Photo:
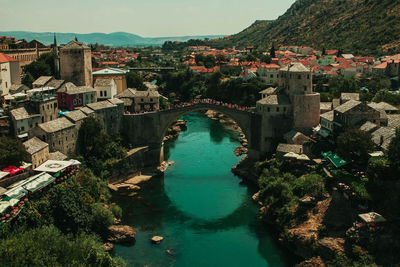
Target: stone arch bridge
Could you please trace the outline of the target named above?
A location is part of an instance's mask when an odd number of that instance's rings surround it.
[[[243,131],[248,141],[248,155],[252,158],[258,158],[260,154],[261,138],[261,115],[253,112],[240,110],[220,105],[208,103],[198,103],[172,109],[140,114],[125,114],[123,118],[122,133],[133,146],[149,146],[149,154],[156,165],[163,160],[163,139],[166,134],[168,128],[183,115],[190,112],[202,110],[213,110],[221,113],[233,119]]]

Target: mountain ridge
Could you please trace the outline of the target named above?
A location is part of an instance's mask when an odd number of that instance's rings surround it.
[[[241,32],[224,39],[212,40],[208,43],[214,46],[242,46],[251,45],[270,47],[273,43],[277,45],[299,45],[310,46],[320,49],[338,48],[344,51],[362,54],[379,54],[400,52],[400,1],[386,0],[297,0],[285,13],[273,21],[257,21]]]
[[[143,37],[135,34],[124,32],[102,33],[94,32],[96,33],[86,33],[82,34],[78,33],[56,33],[57,41],[60,44],[65,44],[77,37],[79,41],[89,44],[94,44],[96,43],[111,46],[161,46],[166,41],[177,41],[184,42],[193,39],[219,38],[224,35],[209,35],[187,36],[157,37]],[[12,36],[18,39],[24,39],[28,41],[36,40],[46,45],[52,44],[54,39],[54,32],[41,32],[19,31],[0,31],[0,35]]]

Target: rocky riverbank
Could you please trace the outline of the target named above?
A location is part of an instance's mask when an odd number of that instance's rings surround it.
[[[237,147],[234,151],[235,156],[240,156],[246,154],[247,154],[248,141],[247,140],[242,130],[235,121],[223,114],[212,110],[209,110],[205,112],[205,115],[212,120],[218,121],[220,123],[225,127],[234,131],[239,135],[239,140],[241,144],[241,146]]]
[[[184,120],[177,120],[169,129],[168,127],[167,133],[163,140],[165,142],[169,140],[173,140],[177,138],[179,135],[181,131],[185,131],[187,128],[187,122]]]
[[[326,194],[324,198],[317,202],[310,198],[299,199],[298,211],[302,214],[300,218],[291,224],[290,227],[283,229],[281,225],[274,220],[274,212],[271,207],[265,206],[261,199],[259,199],[260,192],[255,193],[252,198],[260,207],[258,217],[267,225],[274,228],[277,234],[279,242],[294,254],[304,260],[298,266],[325,266],[325,262],[334,259],[338,254],[346,252],[346,238],[344,229],[348,228],[354,220],[353,215],[355,213],[344,199],[334,191],[333,195]],[[238,165],[232,168],[233,173],[244,180],[257,185],[258,176],[255,166],[255,162],[250,160],[245,155]],[[336,231],[324,231],[327,224],[335,227]]]

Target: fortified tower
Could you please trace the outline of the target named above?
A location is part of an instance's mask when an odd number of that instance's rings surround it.
[[[66,45],[60,49],[60,74],[61,78],[67,82],[71,82],[78,86],[92,86],[92,73],[91,52],[91,48],[75,40],[70,42]]]
[[[295,63],[285,67],[280,70],[280,80],[279,84],[281,88],[283,88],[286,95],[288,95],[292,104],[293,128],[297,130],[302,130],[314,127],[319,124],[320,106],[320,97],[319,93],[314,93],[312,89],[312,71],[300,63]]]
[[[272,87],[260,92],[262,99],[257,101],[256,112],[262,115],[261,134],[261,153],[269,153],[275,151],[275,146],[282,137],[286,133],[293,129],[300,130],[308,130],[319,124],[320,101],[320,94],[312,92],[312,72],[300,63],[294,63],[279,70],[279,87],[273,89]]]

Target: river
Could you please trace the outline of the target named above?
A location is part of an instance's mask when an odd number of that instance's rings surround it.
[[[240,144],[236,134],[198,112],[193,112],[182,117],[187,121],[188,129],[180,134],[177,140],[165,143],[165,157],[170,161],[175,161],[174,165],[170,166],[165,173],[164,178],[155,178],[143,185],[138,197],[134,199],[117,199],[124,212],[123,223],[133,226],[137,232],[136,243],[132,246],[115,246],[115,255],[124,259],[129,266],[278,266],[288,266],[290,257],[277,244],[269,232],[256,218],[258,207],[251,199],[254,189],[240,184],[240,180],[231,173],[230,169],[239,162],[240,158],[234,155],[233,150]],[[154,235],[164,236],[164,241],[158,245],[151,244],[149,240]]]

